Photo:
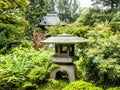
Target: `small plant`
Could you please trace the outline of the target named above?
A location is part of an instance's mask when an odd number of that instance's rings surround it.
[[[72,82],[63,89],[64,90],[104,90],[102,88],[94,86],[92,83],[90,83],[83,81],[75,81],[77,82]]]
[[[114,88],[109,88],[105,90],[120,90],[120,87],[112,87]]]
[[[45,45],[39,41],[46,39],[45,38],[45,37],[42,33],[36,32],[33,33],[34,36],[32,40],[33,44],[33,46],[36,50],[37,49],[41,48]]]
[[[69,84],[69,82],[64,80],[60,80],[48,79],[47,82],[44,83],[40,85],[40,86],[39,90],[62,90],[62,88],[63,88]]]

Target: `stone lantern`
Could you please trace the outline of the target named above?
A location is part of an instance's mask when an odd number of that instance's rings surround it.
[[[50,74],[50,78],[55,79],[56,79],[56,75],[59,75],[56,73],[61,72],[67,72],[69,80],[71,81],[75,81],[76,79],[76,68],[74,64],[73,65],[74,60],[78,60],[78,57],[74,55],[74,49],[75,51],[74,46],[74,44],[79,43],[87,42],[87,40],[82,38],[76,37],[72,37],[72,35],[68,34],[61,34],[57,35],[57,37],[51,37],[47,39],[42,41],[43,43],[54,44],[55,44],[55,53],[52,57],[51,55],[51,58],[54,64],[55,63],[59,64],[59,67],[52,70],[52,72]]]

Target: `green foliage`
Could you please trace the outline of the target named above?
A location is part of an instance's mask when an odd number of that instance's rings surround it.
[[[7,12],[12,12],[16,10],[18,10],[18,12],[20,11],[22,13],[23,11],[25,11],[25,7],[23,7],[29,4],[29,1],[28,0],[16,0],[13,2],[14,1],[8,0],[6,1],[6,0],[2,0],[2,1],[0,1],[0,12],[4,12],[7,13]],[[11,10],[11,9],[13,9]],[[12,10],[14,10],[12,11]]]
[[[105,24],[101,24],[94,28],[95,29],[88,32],[90,33],[86,34],[86,38],[87,36],[89,40],[88,48],[87,49],[83,49],[80,54],[83,58],[84,59],[80,59],[79,63],[80,67],[82,70],[83,77],[85,80],[92,81],[96,84],[105,85],[119,85],[120,75],[120,63],[119,65],[120,57],[119,55],[120,51],[120,33],[114,34],[111,30],[109,26],[108,28],[108,25],[104,23]]]
[[[0,54],[0,69],[0,90],[17,90],[15,89],[24,90],[40,90],[38,89],[45,90],[43,89],[50,90],[56,90],[56,88],[60,90],[64,88],[63,90],[77,90],[81,89],[90,90],[103,90],[90,83],[82,81],[73,82],[66,86],[69,83],[65,81],[53,80],[51,79],[45,82],[48,77],[50,71],[59,65],[52,64],[52,63],[49,57],[53,54],[51,50],[47,51],[42,49],[36,51],[31,47],[31,43],[23,39],[24,37],[24,31],[28,23],[23,16],[26,10],[25,7],[29,4],[28,0],[15,0],[14,2],[11,0],[1,0],[0,3]],[[75,52],[80,58],[75,64],[77,68],[77,73],[78,77],[82,79],[93,83],[101,86],[105,89],[110,90],[119,90],[120,72],[120,34],[120,14],[119,12],[113,15],[113,13],[109,13],[108,11],[101,9],[97,7],[93,7],[88,9],[81,12],[79,18],[73,23],[63,26],[59,24],[55,26],[50,27],[46,27],[49,31],[48,35],[55,36],[58,34],[66,33],[75,36],[84,37],[89,39],[89,43],[85,45],[81,44],[82,45],[76,45],[77,48],[81,50],[77,51]],[[26,33],[30,33],[36,31],[41,31],[41,29],[37,27],[39,22],[40,17],[45,13],[44,7],[45,3],[44,0],[30,0],[31,4],[27,8],[26,19],[29,20],[30,26],[27,28]],[[75,13],[79,6],[75,3],[72,3],[72,0],[60,0],[57,3],[59,9],[58,12],[61,16],[63,18],[67,21],[71,21],[76,17]],[[38,34],[34,39],[35,43],[38,43],[42,38],[42,36]],[[9,53],[8,51],[9,49],[17,44],[18,45],[21,41],[22,45],[12,49]],[[54,3],[49,4],[52,9],[54,8]],[[119,86],[114,88],[109,88],[107,88],[111,86]],[[8,52],[7,56],[1,54]],[[109,2],[105,2],[105,4],[110,4]],[[45,0],[49,2],[50,0]],[[51,0],[52,2],[56,0]],[[120,6],[115,6],[118,7]]]
[[[33,83],[28,81],[29,82],[23,82],[22,88],[20,89],[24,90],[39,90],[39,89],[38,85],[34,84]],[[19,90],[20,88],[17,89]]]
[[[24,33],[24,29],[19,27],[18,29],[16,26],[15,26],[11,24],[6,24],[0,23],[0,32],[1,30],[0,37],[0,53],[5,53],[8,51],[6,50],[12,47],[12,43],[16,43],[16,45],[18,41],[19,42],[21,38],[19,37],[23,37]]]
[[[103,23],[101,22],[109,21],[112,17],[112,13],[107,13],[107,11],[105,11],[105,10],[98,7],[94,7],[90,8],[82,10],[81,11],[79,15],[79,19],[78,17],[77,22],[82,23],[84,25],[94,26],[98,23]]]
[[[120,12],[118,12],[118,13],[114,15],[110,23],[110,27],[111,26],[113,31],[115,32],[120,31]]]
[[[109,88],[105,90],[120,90],[120,87],[112,87],[114,88]]]
[[[46,12],[44,8],[45,4],[44,0],[30,0],[30,3],[27,7],[26,13],[25,14],[26,20],[30,21],[29,22],[29,25],[26,30],[26,34],[28,37],[29,40],[32,36],[34,31],[35,32],[42,32],[42,30],[43,29],[39,28],[39,23],[41,18],[45,13],[46,15]]]
[[[63,89],[64,90],[104,90],[102,88],[94,86],[93,84],[83,81],[75,81],[77,82],[72,82]]]
[[[84,80],[91,81],[95,83],[96,85],[100,85],[106,88],[106,85],[110,85],[114,86],[119,85],[120,75],[120,63],[119,65],[120,57],[119,55],[120,51],[120,34],[118,29],[116,33],[111,27],[108,21],[104,20],[98,18],[100,21],[95,24],[93,26],[95,27],[85,26],[84,25],[84,20],[82,18],[83,17],[79,17],[77,21],[71,24],[69,24],[65,26],[64,27],[58,24],[57,26],[51,27],[47,27],[48,30],[50,35],[55,36],[58,34],[64,33],[71,34],[74,36],[76,36],[88,38],[89,41],[88,44],[84,45],[83,44],[75,46],[79,49],[81,50],[75,52],[80,58],[79,60],[75,62],[77,69],[77,73],[78,77]],[[99,14],[96,8],[95,11],[97,12],[96,16],[100,15]],[[105,14],[104,11],[103,11],[100,10],[102,16],[102,12]],[[115,22],[118,20],[119,22],[119,19],[116,19]],[[95,20],[95,18],[91,18],[94,20]],[[97,24],[97,23],[101,23],[102,24]],[[119,27],[119,23],[117,26]],[[82,20],[83,20],[83,22],[81,22]],[[94,13],[94,8],[93,11]],[[92,9],[91,12],[92,14]],[[90,16],[89,14],[88,16]],[[102,23],[103,22],[105,23]]]
[[[47,13],[55,14],[53,13],[57,12],[55,10],[55,4],[57,0],[45,0],[45,9]]]
[[[25,11],[25,7],[29,4],[28,0],[15,0],[14,2],[10,0],[1,0],[0,3],[0,33],[1,31],[0,36],[0,53],[6,53],[9,48],[11,47],[11,43],[16,42],[16,41],[19,42],[19,41],[24,38],[20,38],[23,37],[24,37],[24,32],[25,28],[28,24],[23,17],[23,15]]]
[[[48,31],[49,29],[49,33],[47,34],[54,36],[58,35],[59,34],[67,33],[68,34],[72,34],[74,36],[79,36],[84,37],[84,36],[91,28],[88,26],[84,26],[81,24],[77,22],[75,22],[71,24],[67,24],[66,26],[62,26],[59,24],[55,26],[50,27],[46,27],[47,29]]]
[[[63,88],[69,84],[68,81],[60,80],[48,79],[46,83],[42,84],[41,83],[40,90],[57,90],[55,89],[59,90],[63,90],[61,89]]]
[[[17,89],[32,88],[37,88],[40,83],[45,79],[48,74],[56,65],[52,64],[51,59],[50,61],[49,56],[53,53],[41,50],[39,51],[35,51],[32,47],[27,48],[19,46],[13,49],[12,50],[10,54],[3,56],[4,55],[0,55],[0,90],[6,90],[11,88],[12,89]]]
[[[74,63],[76,67],[76,75],[78,79],[83,79],[84,77],[84,69],[82,69],[82,66],[81,66],[84,59],[82,58],[84,57],[80,57],[79,60],[75,61],[74,62]]]
[[[45,0],[45,6],[46,12],[52,14],[57,13],[62,21],[68,22],[72,22],[75,21],[78,16],[78,12],[80,9],[79,4],[80,6],[80,2],[77,0]]]
[[[78,16],[78,13],[76,13],[80,10],[79,6],[80,4],[78,0],[59,0],[57,1],[58,3],[57,2],[58,7],[57,5],[58,13],[59,17],[60,15],[61,20],[68,22],[72,22],[75,21]]]
[[[93,5],[98,5],[99,7],[99,5],[103,7],[101,8],[111,9],[109,10],[111,11],[119,11],[120,7],[120,5],[119,7],[120,1],[118,0],[91,0],[93,1]],[[106,7],[107,7],[108,8],[106,8]]]

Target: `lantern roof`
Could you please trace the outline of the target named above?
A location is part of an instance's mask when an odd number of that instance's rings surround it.
[[[44,43],[55,44],[72,44],[79,43],[88,42],[88,40],[83,38],[75,37],[74,37],[70,34],[58,34],[57,37],[52,37],[45,39],[47,40],[40,41]]]

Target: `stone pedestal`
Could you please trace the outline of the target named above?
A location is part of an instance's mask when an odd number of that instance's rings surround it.
[[[56,76],[57,72],[67,72],[69,81],[75,81],[76,79],[76,69],[75,65],[61,65],[57,68],[53,69],[51,73],[50,74],[50,78],[52,79],[56,79]]]

